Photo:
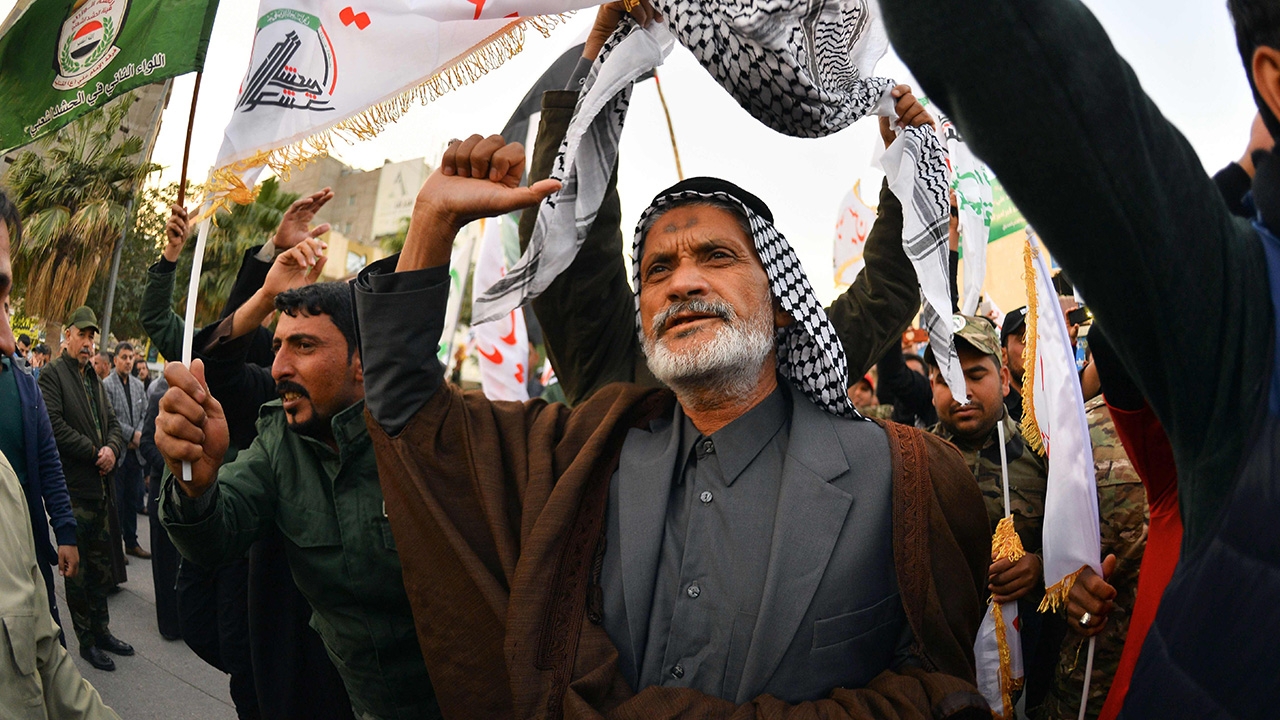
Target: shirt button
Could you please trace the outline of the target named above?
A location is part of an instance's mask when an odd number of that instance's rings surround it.
[[[670,674],[673,678],[678,679],[682,678],[684,675],[684,668],[680,664],[676,664],[670,669]]]
[[[699,497],[700,501],[704,504],[708,504],[712,502],[713,498],[713,494],[709,491],[703,491]]]
[[[710,454],[714,454],[715,448],[712,440],[709,438],[704,440],[702,445],[703,453],[708,455]]]
[[[699,597],[701,591],[699,586],[696,583],[689,586],[687,590],[687,593],[690,598],[695,598]]]

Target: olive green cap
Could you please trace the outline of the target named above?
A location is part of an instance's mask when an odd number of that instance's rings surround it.
[[[87,306],[81,306],[72,311],[65,325],[74,327],[78,329],[92,329],[95,333],[99,330],[96,317],[93,311]]]

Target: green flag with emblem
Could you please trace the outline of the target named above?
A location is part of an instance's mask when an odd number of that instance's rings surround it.
[[[202,69],[218,0],[39,0],[19,2],[4,24],[0,42],[0,129],[0,153],[29,143],[139,86]]]

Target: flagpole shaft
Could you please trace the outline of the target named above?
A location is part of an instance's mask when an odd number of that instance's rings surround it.
[[[667,124],[677,172],[678,180],[683,181],[684,177],[673,125],[666,100],[662,90],[658,75],[655,68],[654,75],[654,81]]]
[[[1078,720],[1084,720],[1087,712],[1087,703],[1094,660],[1096,641],[1096,635],[1089,638],[1089,642],[1080,707],[1078,716]]]
[[[197,71],[193,91],[186,134],[177,199],[177,203],[180,207],[184,205],[186,185],[194,119],[202,76],[202,71]]]
[[[1004,517],[1008,517],[1011,515],[1010,502],[1010,492],[1009,485],[1006,441],[1003,417],[997,424],[1000,447],[1004,511]]]
[[[189,367],[192,362],[196,308],[197,304],[199,283],[208,236],[211,224],[211,218],[206,218],[200,225],[193,257],[185,312],[182,353],[182,363]],[[182,466],[182,480],[189,483],[192,478],[190,462],[183,461]],[[206,210],[210,202],[206,201],[205,205]]]

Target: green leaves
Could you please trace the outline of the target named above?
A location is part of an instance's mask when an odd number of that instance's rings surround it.
[[[133,99],[129,97],[90,114],[50,135],[16,160],[6,176],[8,189],[24,219],[23,241],[13,249],[18,295],[23,297],[26,314],[59,323],[72,308],[84,303],[97,272],[104,266],[129,219],[128,205],[148,174],[160,166],[140,161],[143,139],[135,132],[122,138],[119,133]]]

